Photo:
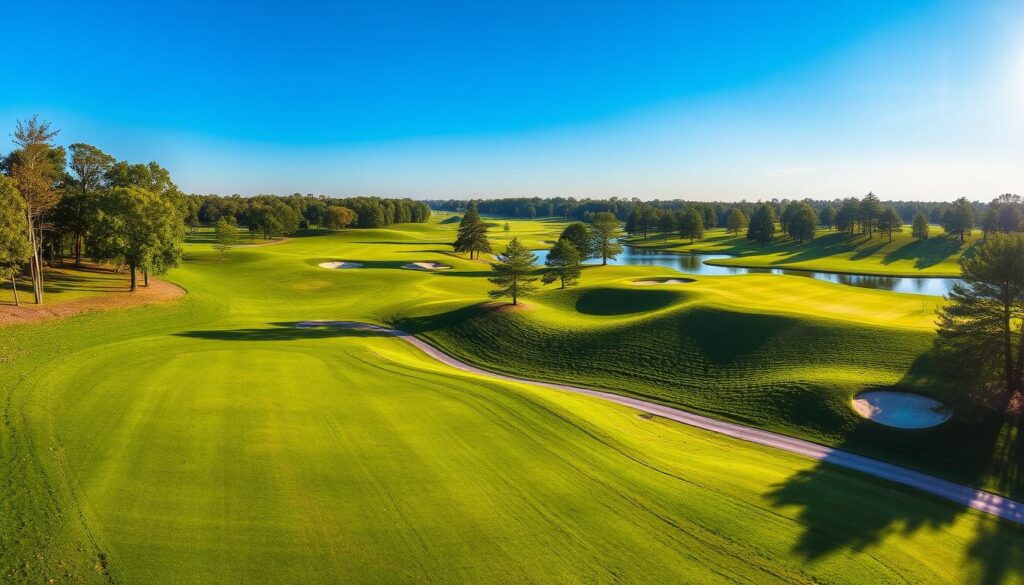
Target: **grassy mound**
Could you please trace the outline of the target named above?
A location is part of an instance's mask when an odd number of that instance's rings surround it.
[[[657,311],[680,301],[684,298],[683,294],[668,290],[630,290],[614,287],[595,287],[593,288],[576,289],[565,294],[561,302],[572,305],[575,311],[589,315],[621,315]]]

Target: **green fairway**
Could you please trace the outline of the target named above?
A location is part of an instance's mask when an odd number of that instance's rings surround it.
[[[685,251],[736,255],[733,259],[713,260],[714,264],[757,268],[770,267],[872,275],[954,277],[960,274],[959,260],[982,235],[979,229],[974,231],[973,238],[962,244],[956,237],[946,235],[940,228],[933,226],[929,240],[916,241],[907,225],[902,231],[894,232],[891,243],[887,237],[877,234],[872,238],[860,234],[850,235],[833,230],[819,229],[818,238],[803,244],[781,235],[764,248],[746,238],[743,233],[736,235],[722,228],[708,230],[703,240],[695,242],[673,238],[665,240],[653,234],[646,239],[638,236],[628,240],[632,245],[669,251]]]
[[[585,268],[580,289],[549,288],[516,311],[485,304],[489,265],[450,253],[455,224],[439,214],[429,224],[296,237],[282,244],[233,249],[222,262],[202,234],[187,246],[185,263],[167,277],[190,292],[172,303],[0,330],[0,389],[2,401],[0,547],[3,576],[14,582],[210,583],[431,582],[588,582],[1024,583],[1022,529],[919,493],[820,463],[694,429],[583,396],[486,379],[441,365],[399,340],[358,331],[295,328],[296,321],[346,319],[403,326],[469,361],[524,376],[600,386],[876,455],[1019,496],[1023,479],[1000,466],[1009,438],[969,436],[956,424],[914,433],[887,430],[855,418],[848,399],[864,387],[903,386],[934,395],[926,359],[938,298],[882,292],[786,276],[699,277],[686,284],[636,287],[633,280],[670,275],[654,267]],[[561,221],[510,221],[512,232],[539,248],[557,237]],[[414,260],[443,262],[453,269],[435,273],[400,269]],[[316,266],[331,259],[360,262],[363,268],[337,271]],[[504,249],[503,218],[492,229],[495,251]]]

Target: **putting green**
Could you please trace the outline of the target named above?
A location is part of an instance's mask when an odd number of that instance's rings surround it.
[[[302,329],[295,324],[313,319],[350,319],[384,324],[413,319],[429,334],[453,341],[474,321],[487,289],[487,265],[448,254],[454,223],[297,238],[279,245],[230,251],[222,263],[206,243],[189,246],[186,264],[168,277],[189,290],[187,298],[168,304],[0,330],[0,389],[3,399],[0,559],[4,576],[14,582],[69,581],[134,583],[441,582],[965,582],[1024,582],[1019,529],[933,498],[810,461],[650,417],[590,398],[486,379],[444,367],[397,339],[342,329]],[[545,292],[528,311],[493,311],[491,315],[555,332],[571,321],[582,332],[621,331],[647,323],[657,332],[703,306],[716,327],[750,318],[802,322],[859,336],[889,332],[898,340],[928,338],[930,326],[920,313],[932,300],[783,277],[701,278],[683,288],[639,289],[631,281],[665,275],[649,268],[586,269],[578,290]],[[594,295],[631,309],[612,314],[578,312],[575,305],[600,306]],[[540,240],[561,227],[557,222],[522,222],[525,234]],[[364,264],[361,270],[322,270],[317,264],[338,256]],[[432,273],[400,269],[414,260],[443,262],[453,269]],[[901,354],[883,361],[885,378],[908,366]],[[667,366],[662,352],[634,370],[648,372]],[[781,382],[798,369],[788,362],[770,374]],[[865,378],[867,365],[848,368]],[[672,298],[631,297],[664,292]]]

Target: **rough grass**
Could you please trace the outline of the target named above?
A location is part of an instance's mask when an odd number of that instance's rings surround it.
[[[427,225],[296,238],[284,244],[231,251],[222,263],[206,243],[189,245],[186,265],[168,276],[191,293],[174,305],[83,315],[65,321],[0,329],[0,570],[8,582],[222,583],[369,582],[915,582],[1024,582],[1020,529],[930,497],[821,464],[688,428],[589,398],[489,380],[444,368],[398,340],[342,330],[297,330],[295,321],[320,318],[416,323],[427,336],[516,372],[583,382],[622,380],[620,390],[693,403],[695,408],[810,435],[831,419],[851,432],[833,442],[856,444],[865,424],[850,418],[841,396],[859,384],[894,383],[907,373],[931,334],[911,306],[923,299],[785,277],[701,278],[653,304],[628,282],[660,273],[638,268],[586,269],[581,290],[545,292],[528,311],[497,311],[486,320],[478,306],[487,288],[487,265],[448,255],[452,226]],[[613,314],[580,313],[578,302],[602,297],[632,310]],[[419,273],[398,268],[411,260],[443,261],[454,267],[443,273]],[[870,311],[850,314],[850,306],[883,304],[884,297],[898,305],[888,323]],[[526,238],[547,239],[557,224],[513,222]],[[361,270],[324,271],[315,264],[331,257],[363,261]],[[840,390],[830,389],[821,381],[832,367],[844,376]],[[793,288],[791,301],[768,297],[772,284]],[[583,367],[590,354],[604,363]]]

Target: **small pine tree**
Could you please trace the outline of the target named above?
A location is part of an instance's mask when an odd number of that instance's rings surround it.
[[[519,238],[515,237],[509,242],[505,252],[497,256],[497,261],[492,264],[492,270],[495,275],[488,280],[499,287],[489,292],[490,298],[512,298],[512,305],[517,305],[519,298],[529,296],[536,291],[536,277],[532,275],[538,257],[520,243]]]
[[[505,237],[508,238],[511,230],[511,228],[510,224],[506,221],[503,226],[503,230],[505,234]]]
[[[912,233],[913,237],[920,241],[928,239],[930,235],[930,228],[928,220],[924,213],[918,212],[913,220],[912,229]]]
[[[544,264],[550,269],[541,277],[544,284],[560,281],[562,289],[576,285],[581,272],[581,265],[582,259],[575,245],[567,239],[562,238],[550,250]]]

